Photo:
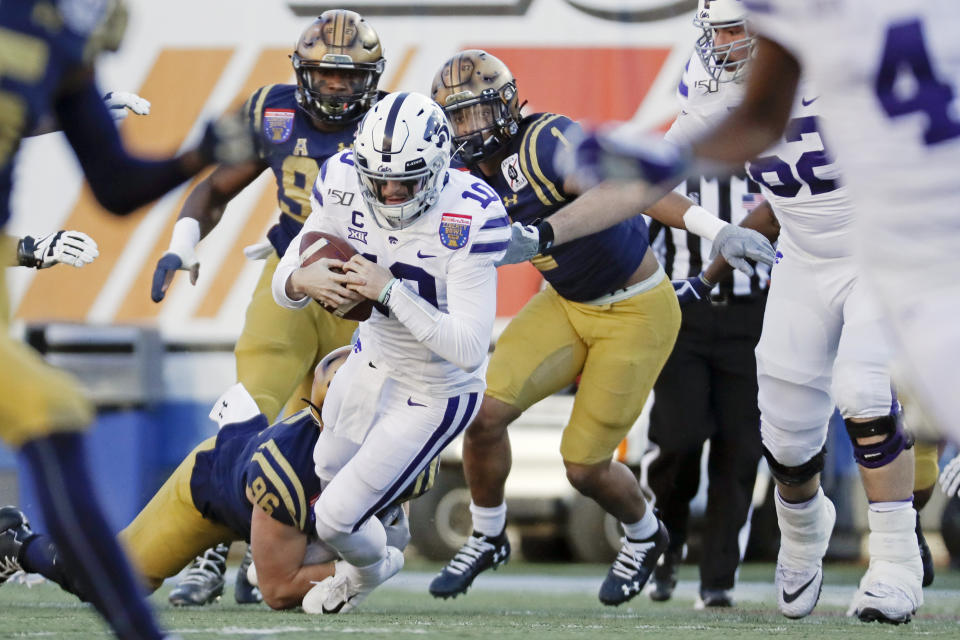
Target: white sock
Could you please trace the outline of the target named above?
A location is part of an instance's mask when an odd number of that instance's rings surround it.
[[[648,505],[643,516],[639,521],[632,523],[620,523],[626,536],[629,540],[634,542],[648,539],[656,533],[659,527],[658,521],[652,510]]]
[[[897,501],[871,502],[869,506],[870,511],[881,513],[897,511],[914,507],[913,506],[913,499],[912,497],[905,500]]]
[[[507,508],[505,502],[495,507],[483,507],[476,505],[471,501],[469,508],[472,516],[473,529],[483,535],[489,537],[495,537],[501,534],[505,528]]]
[[[781,554],[786,553],[786,557],[793,561],[786,564],[804,566],[821,561],[826,552],[829,541],[829,532],[825,531],[825,496],[819,487],[817,492],[811,499],[801,503],[792,503],[785,501],[777,489],[775,504],[781,536]]]

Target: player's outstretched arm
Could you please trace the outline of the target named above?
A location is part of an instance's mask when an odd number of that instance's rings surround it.
[[[158,198],[188,179],[213,162],[236,164],[253,159],[254,146],[247,129],[237,117],[229,116],[208,125],[200,145],[186,152],[168,159],[148,160],[129,155],[124,148],[111,118],[90,76],[59,96],[54,106],[56,115],[78,158],[93,192],[99,203],[114,214],[124,215]]]
[[[175,224],[167,252],[158,261],[151,285],[151,298],[155,303],[163,300],[176,272],[182,270],[189,272],[191,285],[197,282],[200,266],[195,253],[196,246],[219,222],[228,203],[257,177],[267,166],[258,159],[231,166],[219,166],[195,187],[186,200]]]
[[[776,242],[780,233],[780,225],[768,200],[764,201],[752,211],[741,221],[740,226],[748,229],[752,229],[763,235],[771,243]],[[716,255],[701,276],[711,287],[733,271],[733,267],[726,261],[722,255]]]
[[[274,519],[261,508],[255,506],[252,510],[250,543],[253,557],[253,564],[256,568],[257,585],[260,589],[265,603],[273,609],[287,609],[300,606],[304,597],[314,584],[334,574],[334,561],[304,566],[308,540],[306,534],[296,528]]]

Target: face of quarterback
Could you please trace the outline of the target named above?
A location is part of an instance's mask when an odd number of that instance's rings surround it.
[[[377,191],[376,195],[381,202],[388,205],[399,205],[409,201],[419,192],[423,185],[423,179],[395,180],[377,180],[375,184]]]

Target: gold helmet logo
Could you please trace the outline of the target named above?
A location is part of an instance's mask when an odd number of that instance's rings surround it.
[[[358,119],[376,102],[378,82],[385,65],[379,37],[374,29],[358,13],[347,10],[330,10],[325,12],[302,32],[291,57],[298,82],[296,97],[298,104],[313,117],[322,122],[335,124],[352,122]]]
[[[464,162],[473,163],[494,156],[516,134],[521,117],[516,82],[508,67],[496,57],[482,50],[467,50],[459,53],[447,60],[436,74],[432,84],[431,95],[436,102],[442,106],[453,124],[455,146],[459,146],[459,153]]]

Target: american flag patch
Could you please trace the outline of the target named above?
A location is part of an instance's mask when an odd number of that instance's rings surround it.
[[[750,212],[765,201],[763,194],[747,193],[742,196],[742,206],[745,211]]]

